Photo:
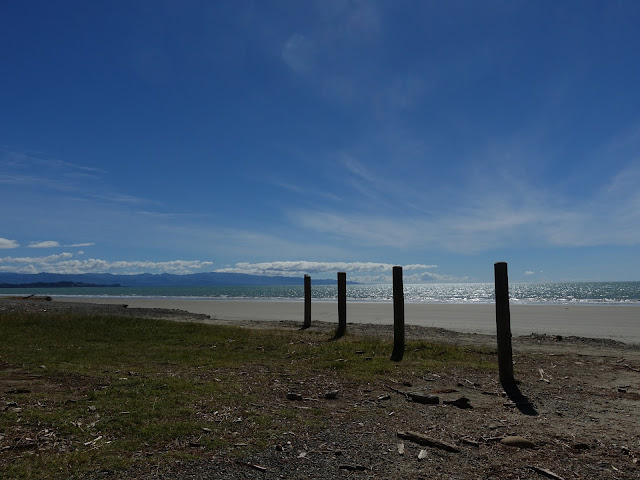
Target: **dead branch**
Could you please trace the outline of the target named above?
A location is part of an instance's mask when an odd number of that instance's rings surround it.
[[[429,447],[436,448],[455,453],[459,453],[460,449],[454,445],[450,444],[428,436],[416,432],[406,431],[408,432],[399,431],[396,435],[400,438],[414,442],[420,445]]]

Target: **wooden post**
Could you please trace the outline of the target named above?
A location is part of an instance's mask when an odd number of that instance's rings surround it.
[[[503,262],[494,263],[495,283],[496,318],[497,334],[497,344],[500,382],[505,385],[515,384],[513,369],[510,319],[508,279],[507,270],[507,263]]]
[[[310,328],[311,324],[311,277],[308,275],[304,275],[304,321],[302,329]]]
[[[337,272],[338,302],[338,328],[335,335],[335,339],[342,337],[346,332],[346,326],[347,322],[346,317],[346,272]]]
[[[394,345],[391,357],[391,361],[401,361],[403,357],[405,345],[404,312],[403,275],[401,266],[393,266],[393,295],[394,317]]]

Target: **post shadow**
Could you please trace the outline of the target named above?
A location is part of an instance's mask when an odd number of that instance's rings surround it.
[[[514,381],[513,383],[503,384],[502,385],[507,396],[515,405],[516,408],[523,414],[531,416],[537,416],[539,415],[535,408],[533,404],[521,391],[518,386],[518,382]]]

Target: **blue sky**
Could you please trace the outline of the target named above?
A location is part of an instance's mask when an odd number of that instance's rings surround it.
[[[0,271],[48,272],[179,273],[222,271],[332,277],[341,269],[353,280],[388,281],[391,265],[405,265],[405,281],[491,281],[495,261],[508,261],[510,277],[514,281],[640,280],[640,64],[636,51],[640,41],[640,3],[631,1],[284,1],[23,1],[0,5]]]

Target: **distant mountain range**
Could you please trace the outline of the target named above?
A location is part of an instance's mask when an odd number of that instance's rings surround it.
[[[164,274],[151,274],[147,273],[130,275],[100,274],[91,273],[83,274],[65,274],[49,273],[27,274],[0,272],[0,284],[20,285],[41,283],[50,284],[72,283],[96,286],[111,286],[118,285],[130,287],[163,286],[181,286],[185,287],[212,286],[255,286],[284,285],[303,285],[303,277],[267,276],[262,276],[234,273],[221,273],[215,272],[180,275],[163,273]],[[312,279],[312,283],[316,285],[335,285],[338,280],[318,279]],[[347,282],[353,285],[357,282]],[[67,284],[59,286],[71,286]],[[2,286],[7,289],[7,285]]]

